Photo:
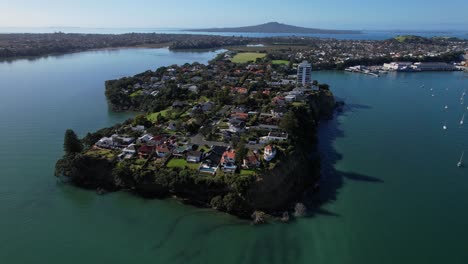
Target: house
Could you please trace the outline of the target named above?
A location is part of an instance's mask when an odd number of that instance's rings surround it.
[[[264,160],[268,162],[274,159],[276,155],[276,148],[270,145],[266,145],[264,149]]]
[[[121,154],[119,156],[120,159],[129,159],[133,157],[136,153],[136,145],[134,144],[130,144],[130,145],[123,149]]]
[[[180,101],[176,101],[172,104],[172,108],[182,108],[186,106],[186,103]]]
[[[159,158],[162,158],[168,156],[170,153],[170,151],[167,145],[160,145],[156,147],[156,153]]]
[[[215,103],[210,101],[205,103],[202,106],[202,108],[203,112],[207,112],[212,110],[215,105]]]
[[[192,85],[188,87],[188,90],[194,93],[198,93],[199,90],[197,86],[196,85]]]
[[[155,147],[153,146],[144,145],[142,146],[138,149],[138,154],[142,157],[147,157],[153,153],[155,149]]]
[[[244,131],[245,126],[245,122],[241,120],[235,119],[230,119],[228,123],[229,129],[230,132],[235,133],[239,133]]]
[[[201,161],[202,153],[199,151],[189,151],[187,154],[187,159],[186,157],[187,162],[192,163],[199,163]]]
[[[229,149],[230,150],[226,150],[222,155],[221,160],[221,164],[223,167],[223,171],[233,173],[237,168],[236,164],[235,166],[235,161],[236,155],[235,150]]]
[[[116,134],[115,134],[111,137],[115,146],[127,146],[134,142],[134,138],[128,137],[120,136]]]
[[[141,144],[145,144],[149,142],[153,137],[153,135],[149,134],[145,134],[143,135],[137,139],[137,143]]]
[[[239,94],[246,94],[248,93],[248,89],[243,87],[235,87],[233,90]]]
[[[269,132],[268,136],[261,137],[260,139],[260,143],[267,143],[271,141],[284,141],[288,139],[288,135],[287,133],[277,132]]]
[[[107,137],[103,137],[95,144],[97,147],[104,148],[112,148],[114,147],[114,143],[112,139],[112,138]]]
[[[247,120],[249,115],[247,114],[249,113],[238,112],[234,112],[236,113],[232,113],[231,116],[233,118],[244,121]]]
[[[257,154],[255,150],[254,152],[249,152],[245,158],[244,157],[242,167],[246,169],[258,168],[260,166],[260,162]]]
[[[136,131],[141,132],[145,130],[145,126],[141,125],[137,125],[137,126],[130,128],[133,130],[131,131]]]
[[[235,150],[229,149],[231,150],[226,150],[222,155],[221,161],[221,165],[223,165],[223,166],[229,163],[234,163],[236,155]]]
[[[297,95],[293,94],[289,94],[291,95],[287,95],[285,98],[286,102],[293,102],[297,100]]]
[[[208,173],[214,175],[216,172],[218,168],[221,161],[222,154],[226,151],[226,147],[220,146],[212,146],[211,150],[206,154],[204,158],[201,167],[200,165],[199,171],[203,173]]]

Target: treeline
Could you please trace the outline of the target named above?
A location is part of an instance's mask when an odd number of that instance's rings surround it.
[[[235,45],[243,45],[248,43],[248,39],[240,37],[215,36],[203,35],[173,34],[139,33],[117,34],[79,34],[51,33],[49,34],[0,34],[0,58],[28,57],[41,56],[53,54],[61,54],[96,49],[122,47],[166,45],[173,49],[202,49],[217,48],[222,46]]]

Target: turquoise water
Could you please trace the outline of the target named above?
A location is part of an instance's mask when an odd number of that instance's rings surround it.
[[[315,79],[331,84],[334,93],[347,102],[346,111],[334,120],[322,124],[320,133],[324,164],[321,196],[312,198],[323,204],[311,210],[312,215],[289,224],[274,223],[256,228],[229,215],[183,205],[173,200],[144,200],[121,192],[102,196],[59,183],[53,176],[54,163],[60,157],[64,130],[71,127],[81,134],[125,120],[133,114],[112,113],[108,109],[104,95],[104,80],[133,74],[163,65],[193,61],[207,62],[215,53],[174,53],[164,49],[126,49],[118,51],[95,51],[29,61],[24,60],[0,64],[0,169],[0,263],[346,263],[466,263],[468,259],[468,198],[468,170],[455,168],[462,149],[468,150],[467,128],[457,125],[467,105],[458,104],[463,88],[468,88],[468,79],[461,73],[390,74],[377,78],[356,74],[336,72],[314,72]],[[447,121],[448,131],[441,130]]]

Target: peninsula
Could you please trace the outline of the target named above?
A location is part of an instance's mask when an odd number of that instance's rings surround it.
[[[284,24],[276,22],[271,22],[263,24],[252,26],[239,27],[221,28],[194,29],[188,29],[185,31],[200,32],[222,32],[245,33],[285,33],[308,34],[360,34],[362,31],[348,30],[340,30],[322,29],[301,27]]]
[[[71,129],[66,132],[64,145],[65,155],[57,162],[55,174],[82,188],[96,189],[101,192],[125,190],[141,196],[162,198],[172,196],[192,205],[212,208],[245,218],[252,216],[257,223],[263,222],[265,214],[279,215],[285,221],[294,209],[302,211],[301,206],[297,206],[304,192],[317,190],[320,176],[320,161],[317,149],[317,127],[321,119],[331,118],[337,104],[328,86],[312,80],[310,63],[283,64],[273,61],[265,54],[246,54],[227,51],[221,54],[207,65],[197,63],[171,66],[150,70],[134,76],[106,82],[106,96],[112,109],[120,111],[133,110],[145,112],[126,122],[88,134],[80,140]]]

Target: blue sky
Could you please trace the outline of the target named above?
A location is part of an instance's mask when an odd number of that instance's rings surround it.
[[[301,26],[325,28],[352,29],[411,29],[436,30],[453,29],[464,30],[468,29],[468,0],[452,0],[446,1],[424,0],[390,0],[386,1],[376,0],[292,0],[288,1],[266,0],[232,0],[226,3],[213,0],[112,0],[82,0],[78,1],[60,0],[0,0],[0,27],[46,27],[50,26],[65,27],[126,27],[187,28],[241,26],[257,24],[274,21]]]

